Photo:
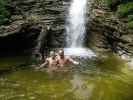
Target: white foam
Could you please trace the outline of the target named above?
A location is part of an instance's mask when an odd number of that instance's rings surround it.
[[[64,51],[65,55],[70,56],[84,57],[90,58],[95,57],[96,57],[96,54],[91,50],[87,48],[64,48]]]

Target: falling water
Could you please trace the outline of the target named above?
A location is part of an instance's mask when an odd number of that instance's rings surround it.
[[[87,56],[91,57],[91,56],[95,54],[90,50],[87,49],[89,48],[84,48],[84,41],[86,30],[86,15],[87,7],[87,3],[89,3],[89,1],[85,0],[72,0],[71,5],[69,10],[69,14],[66,20],[66,46],[65,51],[67,55],[82,56]]]
[[[71,6],[69,10],[69,14],[67,19],[66,32],[67,36],[66,39],[67,47],[82,47],[85,33],[85,29],[86,31],[85,27],[86,11],[87,0],[73,0],[71,4]]]

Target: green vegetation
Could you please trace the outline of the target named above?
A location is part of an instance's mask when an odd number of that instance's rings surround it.
[[[129,28],[133,28],[133,4],[132,0],[104,0],[108,7],[109,5],[110,9],[114,11],[115,13],[116,11],[116,16],[117,14],[119,18],[122,18],[127,19],[127,23],[129,27]]]
[[[128,21],[133,21],[133,15],[128,15]]]
[[[118,16],[123,17],[129,16],[128,15],[133,13],[133,2],[131,2],[124,4],[120,4],[118,7],[117,12]]]
[[[116,7],[120,1],[121,0],[105,0],[105,3],[112,9],[116,8]]]
[[[108,6],[113,8],[116,7],[121,4],[126,4],[124,3],[132,2],[132,0],[104,0],[105,2]]]
[[[8,21],[9,13],[6,8],[6,3],[8,3],[4,0],[0,0],[0,25],[4,24]]]
[[[133,29],[133,21],[129,22],[128,23],[128,27]]]

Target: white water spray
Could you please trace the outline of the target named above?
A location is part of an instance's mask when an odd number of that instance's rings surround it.
[[[84,41],[86,30],[86,18],[87,6],[88,0],[72,0],[71,5],[69,11],[69,13],[68,17],[66,21],[66,47],[68,48],[65,48],[65,54],[68,55],[76,56],[85,57],[85,56],[90,57],[96,56],[90,49],[86,48],[84,48]]]
[[[66,41],[67,48],[68,47],[81,47],[83,46],[83,42],[86,31],[85,33],[86,28],[85,30],[86,12],[87,0],[73,0],[71,4],[71,6],[69,10],[69,15],[67,19],[66,32],[67,37],[66,38],[67,43]]]

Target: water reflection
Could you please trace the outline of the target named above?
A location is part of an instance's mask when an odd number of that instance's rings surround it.
[[[94,84],[91,84],[87,86],[87,85],[83,80],[80,75],[76,74],[72,77],[74,78],[71,80],[72,88],[72,90],[76,98],[76,99],[89,100],[90,95],[91,97],[91,92],[94,86],[92,85]]]
[[[65,72],[60,72],[48,73],[40,71],[36,71],[31,69],[25,69],[21,70],[13,71],[9,73],[6,73],[0,76],[0,100],[132,100],[133,96],[133,91],[132,93],[133,87],[133,71],[126,68],[129,68],[127,67],[117,60],[112,57],[107,60],[101,60],[103,61],[99,63],[96,61],[87,61],[85,65],[81,65],[77,67],[74,67],[74,70]],[[117,68],[121,70],[119,71],[114,71],[118,65],[122,67]],[[114,67],[111,70],[109,64]],[[111,63],[111,60],[116,63],[114,64]],[[107,67],[109,67],[105,70],[101,70]],[[101,68],[101,66],[105,66],[103,67]]]

